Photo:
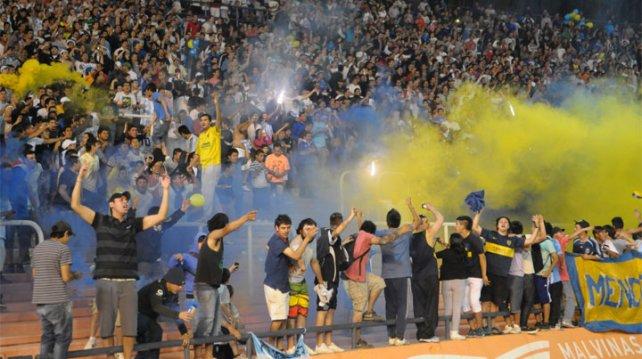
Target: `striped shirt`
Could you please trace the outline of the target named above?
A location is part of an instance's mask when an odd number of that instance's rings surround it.
[[[136,233],[141,232],[143,225],[143,221],[142,217],[128,217],[122,222],[111,216],[96,213],[92,225],[96,232],[97,243],[95,264],[94,279],[107,278],[132,279],[138,279],[137,247],[136,238]]]
[[[71,300],[71,294],[70,289],[62,279],[61,270],[61,265],[71,265],[72,262],[70,250],[67,245],[61,243],[55,240],[46,240],[35,247],[32,257],[32,265],[35,270],[32,304],[51,304],[67,302]]]

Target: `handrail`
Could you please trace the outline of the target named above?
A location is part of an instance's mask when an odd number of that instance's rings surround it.
[[[385,326],[395,324],[395,320],[384,321],[336,324],[325,326],[316,326],[305,328],[294,328],[275,331],[257,332],[253,334],[260,338],[271,337],[279,337],[309,333],[346,330],[353,330],[361,328]],[[111,347],[72,351],[68,352],[67,357],[72,358],[110,354],[122,352],[122,346],[115,346]],[[170,340],[158,342],[141,344],[135,345],[134,350],[140,351],[182,346],[182,340]],[[198,345],[212,343],[225,343],[235,340],[234,336],[225,335],[191,339],[189,345]],[[483,312],[482,316],[488,319],[497,317],[510,315],[510,312]],[[438,320],[444,320],[448,330],[451,319],[451,316],[438,316]],[[248,349],[251,349],[250,337],[248,333],[243,333],[241,339],[243,341],[248,340]],[[405,322],[410,323],[422,322],[424,318],[407,318]],[[469,313],[461,314],[461,319],[469,319],[473,318],[473,314]],[[449,339],[449,331],[446,329],[446,338]],[[531,313],[539,313],[539,310],[533,309]],[[186,349],[186,358],[189,358],[189,353]],[[356,344],[353,339],[352,347],[354,348]],[[487,325],[492,326],[489,320]]]
[[[36,231],[38,238],[38,243],[42,243],[44,240],[44,234],[41,228],[36,222],[29,220],[0,220],[0,226],[27,226],[31,227]]]

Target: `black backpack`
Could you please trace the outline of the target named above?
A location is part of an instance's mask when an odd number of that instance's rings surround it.
[[[346,261],[343,264],[343,268],[339,270],[345,271],[356,261],[360,261],[370,252],[370,248],[366,251],[360,255],[355,257],[354,254],[355,247],[357,235],[356,233],[349,236],[349,240],[342,246],[344,254],[347,255]],[[361,268],[358,269],[361,270]]]

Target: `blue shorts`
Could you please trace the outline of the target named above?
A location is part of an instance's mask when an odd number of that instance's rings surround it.
[[[536,303],[547,304],[551,302],[551,298],[549,289],[550,281],[550,277],[544,277],[537,275],[535,275],[534,279],[536,295]]]

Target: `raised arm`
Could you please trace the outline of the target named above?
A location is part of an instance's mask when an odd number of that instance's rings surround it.
[[[87,165],[83,164],[81,168],[77,177],[76,183],[72,192],[71,201],[70,205],[73,211],[80,216],[83,220],[91,225],[93,223],[95,216],[95,212],[91,209],[81,204],[82,181],[88,170]]]
[[[418,231],[420,227],[421,223],[421,219],[418,214],[412,203],[412,200],[409,196],[406,200],[406,203],[408,207],[411,212],[413,220],[413,231]]]
[[[435,243],[435,237],[443,224],[444,220],[443,216],[431,203],[425,203],[421,206],[433,214],[435,218],[435,220],[428,230],[426,232],[426,241],[430,246],[434,247]]]
[[[537,215],[533,215],[535,216],[532,216],[532,222],[531,233],[530,237],[526,237],[525,241],[524,242],[524,246],[526,247],[539,242],[539,229],[537,221]]]
[[[480,223],[481,213],[483,211],[479,210],[481,211],[476,212],[473,218],[472,229],[473,232],[478,235],[481,235],[482,229],[482,228],[479,223]]]
[[[350,222],[355,218],[357,211],[355,208],[352,208],[350,214],[347,219],[346,219],[339,225],[334,229],[332,233],[332,237],[335,237],[340,235],[347,227]]]
[[[168,211],[169,207],[169,194],[170,178],[167,176],[163,176],[161,179],[161,184],[163,192],[158,214],[150,215],[143,217],[143,231],[163,222],[167,216]]]
[[[300,246],[295,250],[289,247],[285,248],[283,252],[286,256],[294,260],[299,260],[303,254],[307,246],[314,238],[318,230],[316,227],[312,230],[310,230],[303,240]]]
[[[256,218],[256,212],[257,211],[253,210],[231,222],[227,224],[224,228],[211,231],[208,235],[207,241],[209,246],[214,248],[215,241],[222,238],[228,234],[237,230],[243,226],[246,222],[250,221],[254,221]]]
[[[214,98],[215,111],[216,119],[216,125],[219,130],[223,129],[222,128],[222,116],[219,101],[218,94],[218,92]]]

